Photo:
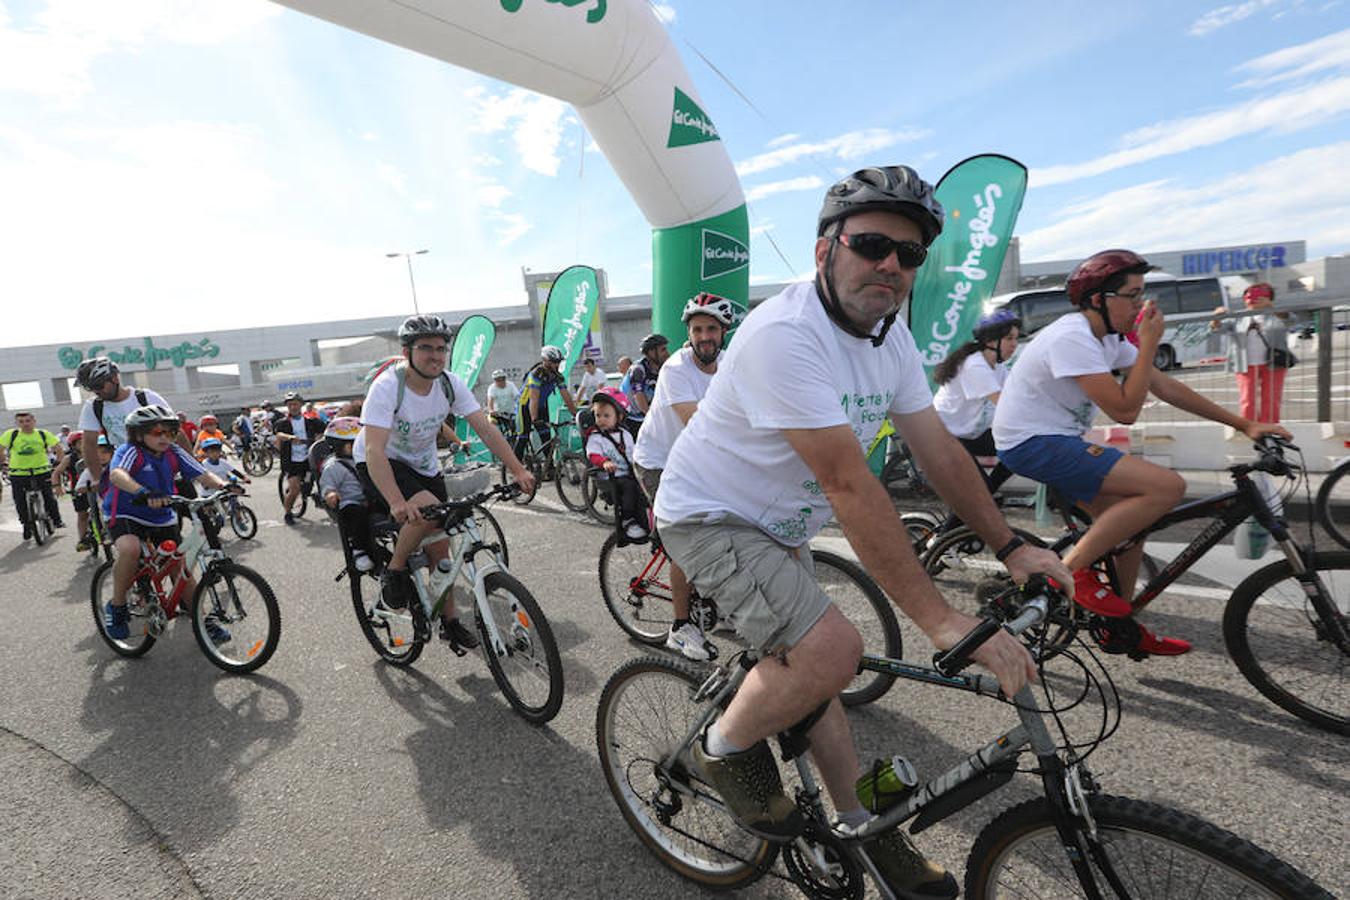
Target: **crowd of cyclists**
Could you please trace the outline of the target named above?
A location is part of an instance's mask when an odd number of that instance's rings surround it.
[[[817,223],[815,277],[766,300],[739,323],[728,299],[702,292],[685,303],[681,347],[657,333],[643,339],[616,389],[588,358],[576,397],[569,389],[560,348],[545,345],[518,387],[495,369],[482,407],[468,384],[446,367],[453,330],[439,315],[413,315],[398,330],[403,359],[375,376],[362,400],[329,414],[288,393],[279,408],[242,409],[224,424],[213,414],[191,423],[153,391],[125,386],[116,363],[101,357],[80,364],[76,381],[88,395],[76,429],[53,435],[24,412],[0,440],[27,540],[27,507],[17,499],[30,483],[40,489],[57,528],[65,526],[54,491],[73,488],[82,542],[89,503],[100,502],[116,554],[115,593],[105,612],[109,634],[126,634],[125,597],[142,541],[177,540],[178,524],[167,497],[198,487],[235,489],[246,477],[229,457],[265,441],[279,453],[288,525],[317,442],[334,451],[317,476],[322,501],[341,518],[359,571],[376,567],[366,523],[372,511],[387,513],[401,528],[381,576],[381,603],[406,609],[412,594],[407,557],[436,531],[418,510],[448,498],[437,443],[455,439],[449,418],[466,422],[517,483],[532,489],[536,475],[521,462],[532,440],[550,440],[549,401],[556,395],[571,416],[589,410],[584,453],[600,479],[609,483],[625,539],[645,541],[654,526],[670,558],[674,616],[666,646],[695,662],[715,659],[718,649],[689,616],[691,588],[711,597],[742,639],[766,654],[695,746],[693,763],[739,821],[757,833],[787,839],[802,828],[800,812],[785,792],[766,740],[823,707],[810,733],[811,751],[844,831],[861,829],[871,817],[854,792],[860,764],[838,694],[857,673],[862,639],[813,578],[808,542],[834,520],[870,575],[940,650],[950,647],[979,623],[951,606],[924,575],[889,496],[862,454],[888,417],[941,497],[991,548],[1018,582],[1038,573],[1063,584],[1076,604],[1111,621],[1129,620],[1142,543],[1118,556],[1122,590],[1114,592],[1092,563],[1181,500],[1184,484],[1175,472],[1084,439],[1099,411],[1120,423],[1134,422],[1147,394],[1256,438],[1289,434],[1278,425],[1251,421],[1214,404],[1152,366],[1164,318],[1143,296],[1148,262],[1130,250],[1102,250],[1079,264],[1068,280],[1066,303],[1074,309],[1038,333],[1009,368],[1022,324],[1006,312],[988,316],[936,371],[936,399],[899,311],[945,218],[931,186],[907,166],[856,171],[828,189]],[[1013,473],[1050,485],[1092,513],[1094,523],[1064,558],[1014,536],[991,495]],[[888,885],[904,896],[955,897],[954,878],[897,828],[871,841],[867,853]],[[1025,645],[1000,631],[973,654],[1011,695],[1038,674]],[[1134,624],[1136,655],[1183,655],[1191,645]],[[478,645],[451,601],[442,611],[438,637],[461,649]],[[447,540],[425,547],[432,564],[446,557]],[[999,464],[987,473],[976,462],[989,456]],[[230,640],[218,625],[211,639]]]

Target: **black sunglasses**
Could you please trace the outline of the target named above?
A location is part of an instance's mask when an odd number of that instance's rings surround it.
[[[906,240],[898,241],[880,233],[841,234],[836,238],[839,242],[863,258],[873,262],[880,262],[888,258],[892,251],[896,253],[898,263],[901,267],[913,269],[922,265],[927,255],[927,249],[918,242]]]

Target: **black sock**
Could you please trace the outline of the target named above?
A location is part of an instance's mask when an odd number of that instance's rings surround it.
[[[690,620],[687,618],[675,618],[672,624],[672,630],[678,630],[685,625],[689,624]]]

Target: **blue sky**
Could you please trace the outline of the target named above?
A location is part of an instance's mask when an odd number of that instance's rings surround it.
[[[583,261],[607,269],[613,294],[650,290],[650,230],[569,107],[259,0],[0,0],[0,289],[10,310],[0,346],[397,314],[411,307],[405,266],[386,252],[429,248],[414,264],[423,310],[523,303],[522,266],[540,272]],[[1005,152],[1030,166],[1030,186],[1018,228],[1025,260],[1074,257],[1113,244],[1144,250],[1306,238],[1310,257],[1350,250],[1350,1],[1250,0],[1234,3],[937,3],[672,0],[657,5],[740,174],[752,211],[752,280],[787,281],[809,270],[815,213],[826,184],[860,165],[907,161],[932,181],[973,152]],[[735,90],[698,57],[711,59]]]

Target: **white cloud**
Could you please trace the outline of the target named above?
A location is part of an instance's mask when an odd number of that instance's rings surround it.
[[[1284,1],[1282,0],[1245,0],[1245,2],[1217,7],[1202,14],[1191,26],[1189,34],[1193,36],[1202,36],[1250,17],[1260,10]]]
[[[1303,44],[1282,49],[1250,60],[1236,67],[1235,71],[1252,73],[1253,77],[1241,83],[1236,87],[1257,87],[1304,77],[1318,72],[1350,68],[1350,28]]]
[[[1350,76],[1340,76],[1259,98],[1205,114],[1152,124],[1125,135],[1122,148],[1086,162],[1043,167],[1031,170],[1031,183],[1038,187],[1086,178],[1150,160],[1228,141],[1241,136],[1262,132],[1289,133],[1323,123],[1350,110]]]
[[[1350,251],[1350,181],[1343,174],[1350,169],[1350,140],[1300,151],[1242,171],[1240,178],[1226,172],[1201,185],[1160,179],[1116,191],[1063,209],[1057,222],[1020,235],[1025,260],[1077,258],[1106,246],[1129,246],[1143,248],[1193,246],[1200,234],[1209,245],[1235,244],[1268,239],[1272,234],[1295,235],[1307,239],[1311,255]]]
[[[512,196],[512,192],[507,188],[499,183],[486,180],[475,189],[475,196],[478,203],[482,206],[496,209],[500,207],[504,200]]]
[[[787,133],[772,139],[766,143],[766,147],[771,148],[781,147],[799,140],[801,136],[799,133]]]
[[[493,217],[499,224],[496,233],[503,244],[509,244],[521,237],[532,229],[532,225],[524,215],[518,214],[500,214]]]
[[[803,176],[754,186],[745,191],[746,202],[754,202],[769,196],[782,193],[817,189],[824,186],[824,181],[817,176]]]
[[[517,87],[497,95],[481,87],[476,87],[465,92],[476,108],[470,118],[476,121],[471,130],[479,133],[494,134],[509,130],[522,164],[532,171],[551,177],[557,174],[561,160],[559,154],[562,128],[567,112],[567,104]]]
[[[651,7],[656,14],[659,20],[664,24],[669,24],[675,21],[677,16],[676,10],[671,4],[662,2],[650,2]]]
[[[134,52],[154,43],[206,46],[223,43],[282,13],[280,6],[260,0],[231,0],[227,3],[202,4],[196,0],[121,0],[113,4],[104,0],[53,0],[23,23],[17,23],[0,3],[0,91],[28,93],[69,104],[92,90],[91,69],[97,58],[113,52]]]
[[[924,129],[895,130],[880,128],[873,128],[848,132],[819,142],[789,144],[784,139],[796,139],[797,135],[785,135],[770,143],[775,149],[736,163],[737,174],[742,177],[760,173],[810,157],[827,157],[839,160],[846,160],[872,153],[901,143],[917,141],[929,136],[930,132]]]

